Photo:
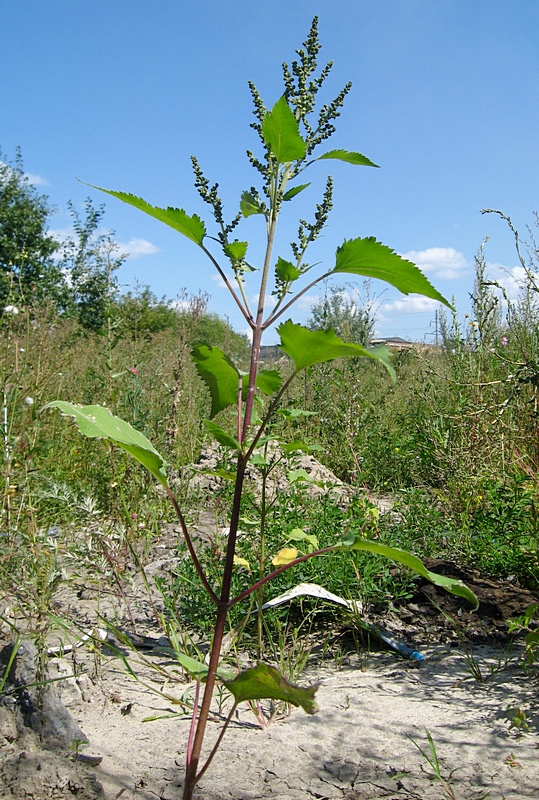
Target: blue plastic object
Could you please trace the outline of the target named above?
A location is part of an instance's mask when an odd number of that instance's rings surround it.
[[[377,630],[373,628],[373,632],[390,647],[402,656],[419,662],[425,660],[425,656],[420,652],[409,647],[402,642],[396,639],[390,634],[386,632]]]

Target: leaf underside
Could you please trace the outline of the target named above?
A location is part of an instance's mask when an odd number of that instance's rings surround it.
[[[238,399],[239,383],[239,373],[232,361],[220,348],[210,346],[204,343],[198,343],[193,346],[191,353],[198,373],[210,391],[212,403],[210,415],[212,419],[222,410],[236,403]]]
[[[236,703],[253,700],[271,699],[285,701],[297,707],[301,706],[307,714],[314,714],[318,709],[314,697],[318,687],[316,684],[305,688],[299,687],[287,681],[276,668],[260,662],[257,666],[244,670],[233,680],[224,682],[226,687],[234,696]]]
[[[128,423],[112,414],[108,409],[97,405],[80,406],[63,401],[53,401],[44,408],[58,408],[64,416],[69,416],[73,417],[79,429],[80,433],[89,438],[104,438],[122,448],[147,468],[162,485],[167,486],[166,462],[147,438]]]
[[[330,159],[336,159],[354,165],[370,166],[371,167],[379,168],[379,166],[363,155],[357,152],[353,152],[341,149],[335,149],[324,154],[318,157],[317,160]]]

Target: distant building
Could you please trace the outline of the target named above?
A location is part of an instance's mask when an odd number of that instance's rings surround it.
[[[400,337],[378,337],[372,339],[370,343],[372,345],[378,345],[385,344],[388,348],[399,351],[406,350],[424,350],[433,347],[432,344],[425,342],[412,342],[405,340]]]
[[[285,355],[278,345],[261,345],[260,350],[260,361],[275,361],[281,358]]]

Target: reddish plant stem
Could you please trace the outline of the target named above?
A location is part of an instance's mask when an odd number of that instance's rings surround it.
[[[228,604],[230,608],[237,603],[243,600],[279,575],[298,564],[320,555],[335,551],[337,547],[333,545],[299,557],[287,564],[280,567],[267,575],[230,600]]]
[[[186,773],[187,771],[191,760],[193,744],[193,740],[199,703],[200,691],[200,678],[197,678],[196,683],[195,696],[193,704],[193,710],[187,746],[186,761]]]
[[[229,599],[234,563],[234,559],[242,493],[245,473],[245,464],[241,455],[238,458],[238,463],[235,488],[225,562],[223,573],[221,596],[217,603],[217,612],[208,668],[208,673],[192,748],[190,762],[187,768],[183,796],[183,800],[191,800],[197,781],[198,766],[214,690],[222,643],[230,604]],[[202,771],[207,767],[203,766]]]
[[[209,583],[200,563],[192,542],[185,520],[177,501],[172,491],[167,484],[166,489],[167,493],[173,505],[181,526],[184,537],[193,563],[207,593],[216,605],[219,603],[219,599]]]

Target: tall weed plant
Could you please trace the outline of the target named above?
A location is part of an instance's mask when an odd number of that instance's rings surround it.
[[[317,60],[320,48],[316,18],[292,66],[283,65],[284,94],[268,109],[255,86],[250,83],[255,119],[251,126],[258,138],[258,153],[248,150],[248,157],[260,184],[243,192],[237,213],[227,219],[217,185],[206,178],[196,157],[192,159],[196,188],[212,219],[211,235],[203,218],[174,207],[156,208],[135,195],[109,190],[101,190],[163,222],[187,238],[205,254],[223,280],[252,334],[249,364],[245,373],[222,349],[200,341],[190,351],[197,371],[210,393],[210,411],[205,426],[214,439],[233,454],[232,497],[223,545],[216,557],[216,577],[207,569],[193,543],[186,517],[169,482],[166,461],[145,435],[104,408],[92,404],[83,406],[58,400],[49,405],[74,418],[81,432],[92,439],[102,438],[116,445],[144,465],[164,489],[177,516],[196,578],[205,590],[213,611],[212,639],[208,662],[191,664],[189,670],[197,680],[191,728],[186,748],[186,768],[183,799],[191,800],[197,784],[205,774],[239,702],[282,701],[314,713],[316,686],[302,688],[288,683],[275,667],[262,661],[231,678],[223,676],[221,657],[226,630],[236,607],[262,609],[263,594],[268,583],[320,556],[369,552],[404,563],[418,573],[477,604],[474,595],[459,582],[430,573],[416,556],[353,531],[324,547],[312,534],[299,530],[291,544],[271,554],[266,550],[267,505],[263,492],[257,524],[251,529],[259,561],[252,577],[242,589],[246,559],[241,556],[240,526],[249,466],[261,470],[263,481],[271,467],[272,422],[292,382],[310,368],[342,358],[366,358],[381,365],[394,378],[389,351],[384,347],[371,348],[341,340],[333,330],[311,331],[287,318],[295,302],[319,282],[340,275],[382,278],[404,293],[415,292],[448,304],[417,268],[372,237],[347,239],[336,250],[334,265],[321,274],[306,259],[324,227],[332,207],[333,181],[329,176],[311,222],[302,217],[288,257],[274,251],[279,220],[291,202],[311,187],[302,174],[334,160],[375,169],[376,165],[360,152],[326,148],[351,85],[347,84],[332,101],[316,109],[317,95],[331,72],[331,62],[319,70]],[[232,697],[226,721],[213,748],[204,754],[203,747],[214,694],[223,685]],[[286,369],[260,369],[260,348],[265,331],[279,321],[280,348],[290,361]],[[240,222],[253,215],[261,223],[265,238],[265,254],[261,265],[252,264],[248,241],[237,238]],[[302,440],[285,443],[278,436],[272,444],[288,453],[310,449]],[[259,278],[256,304],[251,309],[252,288],[246,288],[254,273]],[[272,293],[276,302],[267,308],[267,292]]]

